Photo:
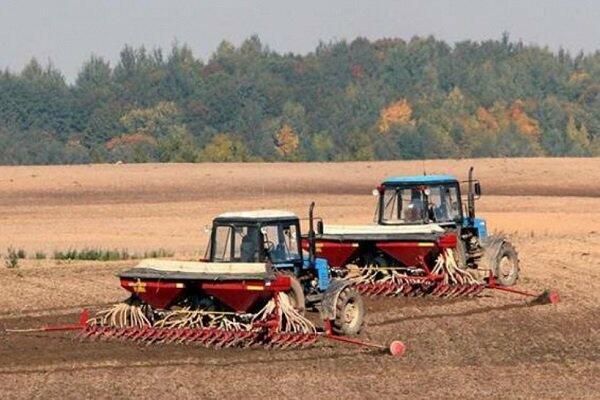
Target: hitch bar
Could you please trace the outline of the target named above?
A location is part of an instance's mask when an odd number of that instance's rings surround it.
[[[534,302],[537,302],[541,304],[556,304],[560,302],[560,295],[555,291],[551,291],[547,290],[541,293],[533,293],[526,291],[503,286],[498,284],[495,279],[491,274],[485,287],[488,289],[491,289],[517,294],[528,297],[535,297]]]

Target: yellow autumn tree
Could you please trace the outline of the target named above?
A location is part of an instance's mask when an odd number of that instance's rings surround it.
[[[527,114],[524,108],[524,103],[520,100],[516,100],[509,107],[506,103],[498,102],[494,103],[493,107],[489,110],[483,107],[479,107],[476,111],[476,119],[481,128],[496,133],[509,127],[513,123],[520,133],[534,138],[539,139],[541,132],[539,122]]]
[[[539,122],[533,118],[527,115],[524,109],[524,103],[520,100],[516,100],[512,105],[508,111],[510,121],[512,121],[517,127],[520,133],[539,139],[540,133],[540,129]]]
[[[399,125],[412,124],[415,122],[411,120],[412,114],[412,108],[409,102],[405,99],[400,99],[382,110],[381,110],[378,124],[378,128],[381,133],[388,133],[392,125]]]
[[[476,111],[476,117],[477,121],[481,126],[487,130],[495,132],[499,130],[499,124],[494,115],[487,110],[487,109],[483,107],[479,107]]]
[[[180,111],[175,103],[162,101],[155,105],[154,107],[133,109],[126,113],[120,120],[127,133],[138,133],[145,134],[157,137],[166,135],[172,127],[178,124],[178,119],[181,114]]]
[[[566,136],[571,144],[571,153],[575,155],[582,155],[586,153],[590,146],[590,142],[589,135],[587,129],[583,123],[578,129],[574,116],[569,116],[566,128]]]
[[[578,84],[587,81],[590,77],[588,73],[579,69],[571,74],[569,81],[569,84]]]
[[[293,131],[292,127],[288,124],[284,124],[275,136],[275,145],[277,153],[285,158],[290,156],[296,152],[299,146],[299,138],[297,134]]]
[[[204,161],[219,162],[247,161],[249,158],[247,149],[242,141],[225,133],[217,133],[212,139],[202,150],[199,155],[199,160]]]

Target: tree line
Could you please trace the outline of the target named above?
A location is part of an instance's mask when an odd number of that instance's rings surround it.
[[[57,68],[32,60],[19,72],[4,70],[0,75],[0,164],[42,164],[128,162],[321,161],[474,157],[556,156],[600,156],[600,52],[576,55],[511,41],[506,33],[500,40],[464,41],[451,45],[431,37],[415,37],[409,41],[397,39],[339,41],[321,44],[307,55],[273,52],[254,35],[237,47],[223,41],[207,61],[195,57],[188,46],[176,44],[167,52],[124,46],[114,67],[102,57],[92,56],[82,66],[76,80],[69,84]]]

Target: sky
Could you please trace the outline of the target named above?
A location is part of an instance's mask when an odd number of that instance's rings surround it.
[[[62,72],[70,82],[74,81],[81,66],[93,53],[115,64],[124,45],[168,48],[175,42],[188,45],[197,57],[207,60],[223,39],[237,45],[255,33],[270,49],[282,52],[306,53],[315,49],[319,42],[344,39],[351,40],[359,36],[375,39],[386,37],[397,37],[407,40],[416,35],[432,35],[452,43],[463,40],[499,39],[503,32],[509,32],[511,39],[546,46],[553,50],[563,47],[573,53],[581,51],[592,52],[600,49],[600,0],[341,0],[253,0],[194,0],[0,0],[0,68],[18,72],[33,56],[46,65],[49,61]]]

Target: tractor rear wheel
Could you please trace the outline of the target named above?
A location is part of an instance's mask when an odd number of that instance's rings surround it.
[[[504,241],[501,246],[497,254],[493,267],[494,277],[498,283],[504,286],[511,286],[515,284],[519,276],[519,265],[518,254],[515,248],[510,242]]]
[[[364,320],[364,313],[365,313],[363,300],[358,291],[351,287],[345,287],[338,296],[335,307],[336,311],[336,315],[332,325],[332,328],[335,333],[339,335],[354,335],[359,333],[362,327]]]

